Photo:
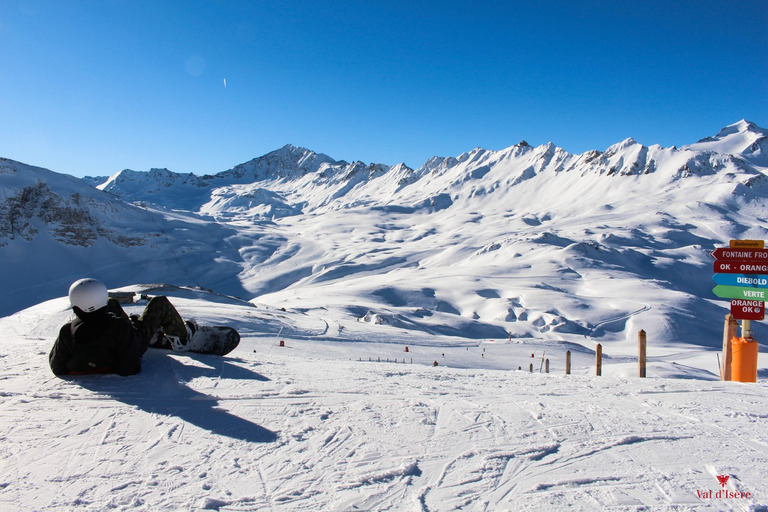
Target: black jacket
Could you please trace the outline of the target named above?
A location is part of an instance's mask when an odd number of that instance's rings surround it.
[[[75,308],[76,318],[62,327],[49,355],[49,362],[54,375],[97,373],[116,373],[120,375],[130,375],[138,373],[141,368],[141,357],[146,349],[146,342],[142,336],[127,318],[118,317],[103,308],[93,313],[84,313]]]

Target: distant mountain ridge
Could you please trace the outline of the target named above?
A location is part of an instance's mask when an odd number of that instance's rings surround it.
[[[663,148],[657,145],[644,146],[629,138],[611,146],[603,152],[593,150],[576,156],[550,143],[533,148],[524,142],[499,151],[491,151],[478,148],[457,157],[432,157],[416,171],[404,165],[366,164],[359,162],[336,161],[327,155],[304,148],[289,145],[214,175],[179,174],[163,169],[152,169],[147,173],[125,170],[107,178],[85,178],[86,182],[129,201],[147,202],[160,206],[214,214],[211,201],[222,204],[221,196],[227,193],[252,195],[254,188],[269,189],[271,194],[260,192],[268,204],[274,204],[276,208],[261,208],[266,216],[294,215],[309,207],[356,205],[376,195],[375,189],[385,190],[381,201],[411,206],[428,203],[438,196],[451,193],[456,184],[482,178],[494,167],[503,167],[516,177],[512,180],[499,181],[500,186],[512,186],[543,172],[616,175],[623,176],[650,174],[662,171],[673,177],[683,177],[696,173],[714,173],[730,164],[748,172],[752,165],[758,169],[768,168],[768,131],[750,122],[743,120],[722,129],[717,135],[680,148]],[[412,193],[412,189],[433,190],[428,196]],[[441,182],[443,190],[434,190],[433,181]],[[445,183],[445,176],[453,176],[449,183]]]

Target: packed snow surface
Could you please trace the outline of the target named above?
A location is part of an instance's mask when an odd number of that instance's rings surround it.
[[[82,180],[0,157],[1,361],[5,370],[0,377],[0,510],[426,511],[572,510],[768,510],[768,361],[760,351],[757,383],[719,382],[723,321],[730,303],[713,295],[713,250],[733,239],[768,240],[768,130],[742,120],[699,142],[678,148],[644,146],[630,137],[604,150],[573,155],[550,143],[533,148],[524,142],[499,151],[476,149],[455,157],[434,157],[419,168],[341,161],[291,145],[219,173],[201,176],[156,169]],[[183,315],[207,324],[231,324],[242,333],[242,345],[224,358],[149,350],[140,375],[55,378],[46,359],[59,328],[72,316],[65,295],[70,284],[81,277],[96,277],[117,291],[168,295]],[[637,337],[642,328],[648,337],[648,378],[637,378]],[[764,321],[751,323],[758,341],[768,340]],[[595,351],[603,347],[603,376],[595,376]],[[571,352],[573,372],[565,376],[566,352]],[[125,306],[140,314],[144,301]]]
[[[483,340],[459,342],[442,334],[401,340],[387,336],[388,327],[365,322],[341,326],[297,311],[276,309],[189,289],[137,286],[132,291],[168,295],[183,315],[205,323],[228,323],[242,331],[242,344],[226,357],[174,353],[149,349],[141,373],[131,377],[108,375],[58,379],[50,373],[46,357],[59,326],[71,317],[66,298],[52,300],[0,320],[4,341],[0,348],[4,369],[0,394],[3,412],[0,422],[0,510],[91,510],[348,511],[371,510],[447,511],[556,510],[765,510],[768,505],[767,369],[762,365],[758,384],[720,382],[712,371],[713,353],[689,347],[670,351],[650,341],[648,378],[638,379],[636,361],[606,353],[602,377],[594,376],[593,353],[577,345],[550,344],[535,340]],[[573,374],[564,375],[565,351],[572,350]],[[141,312],[144,302],[126,306],[128,312]],[[729,476],[724,488],[716,477]],[[549,358],[550,374],[541,370]]]

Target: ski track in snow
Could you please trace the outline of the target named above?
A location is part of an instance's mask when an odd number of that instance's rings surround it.
[[[59,321],[66,320],[66,313],[52,311],[49,319],[32,310],[0,320],[4,332],[15,332],[0,348],[6,370],[0,379],[2,462],[0,469],[0,510],[140,510],[299,511],[407,510],[421,512],[523,510],[765,510],[768,503],[768,429],[768,389],[764,381],[751,385],[694,379],[595,377],[582,367],[571,376],[478,368],[431,367],[426,362],[445,353],[445,362],[487,353],[489,358],[504,350],[553,351],[553,347],[507,343],[459,346],[449,343],[410,347],[417,364],[368,362],[357,344],[347,344],[348,357],[318,357],[327,341],[286,338],[286,347],[276,347],[274,336],[246,335],[236,351],[224,358],[149,350],[141,374],[132,377],[102,376],[62,379],[51,377],[46,358]],[[720,489],[715,475],[730,474],[730,489],[753,493],[750,500],[701,500],[695,490]],[[316,332],[317,322],[297,315],[293,328]],[[232,306],[219,305],[208,315],[233,314]]]

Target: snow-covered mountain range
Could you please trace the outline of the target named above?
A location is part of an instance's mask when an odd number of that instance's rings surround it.
[[[733,238],[768,239],[768,131],[742,120],[703,140],[680,148],[641,145],[629,137],[606,150],[574,155],[550,143],[535,148],[524,142],[496,152],[478,148],[457,157],[434,157],[416,170],[400,165],[351,163],[290,145],[217,174],[201,176],[154,169],[148,172],[122,171],[110,177],[79,179],[5,159],[0,162],[0,265],[14,271],[5,276],[0,306],[3,316],[66,292],[69,283],[84,274],[102,279],[110,286],[157,282],[196,286],[259,303],[300,310],[323,318],[341,337],[348,322],[368,321],[397,333],[436,333],[464,338],[535,338],[630,342],[641,327],[657,338],[714,347],[720,343],[721,322],[728,303],[712,296],[711,250]]]

